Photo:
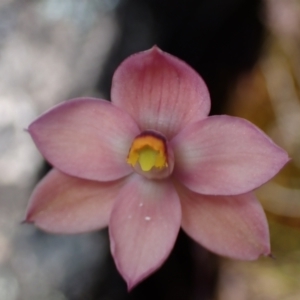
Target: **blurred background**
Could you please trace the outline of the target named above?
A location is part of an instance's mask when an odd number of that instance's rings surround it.
[[[300,0],[47,0],[0,0],[0,300],[117,300],[121,299],[208,300],[300,300],[300,7]],[[261,128],[279,145],[287,150],[292,160],[272,181],[256,191],[268,215],[274,259],[262,258],[255,262],[240,262],[217,257],[194,243],[181,232],[171,256],[160,270],[127,295],[125,284],[115,269],[109,250],[107,231],[68,236],[46,234],[30,225],[21,224],[28,199],[34,186],[49,168],[24,130],[33,119],[55,104],[73,97],[94,96],[109,99],[112,74],[121,61],[132,53],[150,48],[154,44],[186,61],[202,75],[210,90],[212,101],[212,114],[228,114],[246,118]]]

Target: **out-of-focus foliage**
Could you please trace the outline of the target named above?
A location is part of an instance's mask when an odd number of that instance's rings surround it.
[[[263,55],[253,70],[239,79],[233,91],[227,113],[245,118],[253,122],[269,135],[276,143],[288,151],[291,160],[280,173],[274,179],[257,190],[257,194],[265,209],[270,221],[270,225],[272,249],[275,260],[265,258],[253,263],[243,263],[226,261],[223,265],[223,270],[221,277],[219,300],[229,299],[284,300],[300,299],[300,293],[300,2],[296,0],[279,1],[273,0],[266,0],[266,23],[268,30]]]

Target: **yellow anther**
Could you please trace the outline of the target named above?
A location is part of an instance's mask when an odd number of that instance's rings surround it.
[[[153,167],[160,169],[164,168],[168,166],[167,161],[166,147],[164,139],[157,136],[151,133],[145,133],[135,138],[130,149],[127,159],[127,163],[128,163],[134,167],[138,163],[139,163],[141,170],[145,172],[150,171]]]

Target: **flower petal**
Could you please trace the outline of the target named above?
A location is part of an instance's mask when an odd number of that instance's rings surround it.
[[[236,259],[249,260],[257,259],[261,255],[270,255],[270,247],[268,226],[264,212],[260,204],[253,193],[249,193],[235,196],[210,196],[198,194],[191,191],[184,187],[180,187],[179,190],[182,206],[182,226],[186,233],[203,246],[213,252],[218,254]]]
[[[249,122],[240,118],[225,116],[214,116],[190,125],[180,132],[171,142],[175,156],[175,166],[174,173],[176,177],[190,189],[198,193],[216,195],[232,195],[244,193],[253,190],[267,181],[277,173],[289,159],[287,153],[282,149],[276,145],[261,131]]]
[[[68,101],[55,107],[40,117],[29,126],[29,131],[38,148],[48,161],[58,169],[69,175],[91,180],[108,181],[118,179],[131,173],[132,169],[126,162],[127,155],[133,140],[140,132],[136,124],[128,114],[120,110],[107,101],[98,99],[88,98],[81,98]]]
[[[206,85],[202,79],[192,68],[182,61],[172,55],[162,52],[157,46],[151,49],[131,56],[122,63],[115,73],[113,78],[112,93],[111,97],[114,104],[127,111],[136,121],[142,130],[155,129],[169,138],[177,134],[182,127],[191,122],[202,119],[208,115],[210,108],[210,97]]]
[[[135,174],[130,177],[130,181],[123,187],[117,199],[112,212],[109,226],[111,246],[111,250],[118,269],[126,281],[129,290],[139,282],[159,268],[168,256],[173,247],[180,227],[181,215],[180,201],[173,185],[169,180],[162,180],[156,181],[146,179],[139,175]]]
[[[39,227],[47,231],[58,233],[79,233],[102,228],[108,225],[110,214],[113,206],[113,202],[125,181],[125,179],[121,179],[113,182],[100,182],[84,180],[66,175],[57,170],[53,169],[36,187],[32,195],[27,209],[26,222],[33,222]]]

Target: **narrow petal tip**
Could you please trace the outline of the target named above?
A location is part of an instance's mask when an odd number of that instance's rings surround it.
[[[27,215],[26,218],[21,221],[20,222],[21,225],[26,224],[33,224],[34,222],[35,221],[31,220]]]
[[[138,284],[139,283],[143,280],[144,279],[142,279],[135,281],[131,281],[130,279],[128,280],[125,279],[127,286],[127,291],[128,293],[132,291]]]
[[[286,151],[286,150],[282,148],[277,145],[272,141],[273,143],[278,149],[279,154],[278,155],[278,161],[279,159],[282,165],[280,166],[279,164],[279,170],[281,169],[292,160],[292,159]]]
[[[149,53],[150,51],[158,53],[163,53],[163,52],[157,45],[153,45],[153,47],[149,49]]]
[[[274,260],[276,260],[276,256],[275,256],[271,253],[270,253],[267,255],[266,256]]]

